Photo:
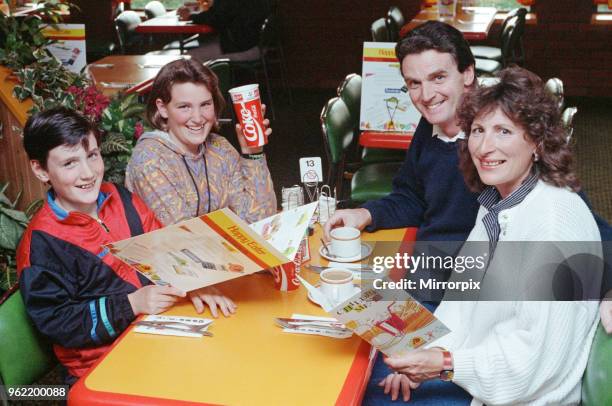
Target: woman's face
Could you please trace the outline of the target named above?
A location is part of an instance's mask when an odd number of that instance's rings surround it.
[[[524,128],[507,117],[500,108],[496,108],[488,112],[478,114],[472,124],[468,142],[468,148],[474,164],[478,171],[481,180],[484,184],[496,187],[503,199],[519,187],[530,171],[532,164],[532,156],[536,149],[535,145],[528,137]]]
[[[216,117],[212,94],[205,85],[188,82],[173,85],[171,91],[171,98],[169,102],[165,103],[160,99],[155,100],[159,112],[162,117],[167,120],[167,128],[169,133],[173,140],[187,152],[194,154],[198,153],[199,147],[203,144],[216,122]]]

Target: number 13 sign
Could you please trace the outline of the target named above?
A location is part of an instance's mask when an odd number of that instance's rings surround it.
[[[306,183],[323,182],[323,178],[321,158],[319,157],[308,157],[299,159],[300,171],[300,175],[302,183]]]

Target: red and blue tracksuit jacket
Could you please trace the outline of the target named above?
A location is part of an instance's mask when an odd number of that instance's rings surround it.
[[[108,348],[117,337],[136,318],[126,295],[151,282],[111,254],[101,245],[121,240],[160,228],[161,224],[140,199],[121,186],[103,182],[98,199],[98,220],[79,212],[67,212],[54,203],[53,193],[49,192],[46,203],[32,219],[18,247],[17,262],[20,287],[28,313],[39,331],[51,339],[59,361],[66,366],[70,375],[77,378],[83,375]]]

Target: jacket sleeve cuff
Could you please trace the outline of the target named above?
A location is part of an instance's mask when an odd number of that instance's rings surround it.
[[[473,350],[466,349],[452,350],[454,374],[453,381],[454,382],[465,388],[472,387],[477,384],[478,378],[474,372],[476,371],[475,360],[473,354]]]

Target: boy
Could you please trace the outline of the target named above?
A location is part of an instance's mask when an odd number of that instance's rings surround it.
[[[118,335],[140,314],[155,314],[165,311],[186,294],[173,287],[154,285],[130,267],[111,255],[102,245],[158,229],[161,224],[139,198],[120,186],[102,182],[104,165],[98,146],[97,128],[79,113],[62,107],[35,114],[28,120],[24,129],[24,147],[29,157],[32,170],[37,178],[51,186],[44,205],[32,219],[18,248],[17,263],[20,287],[28,313],[39,330],[53,341],[55,352],[59,360],[67,369],[66,383],[72,384],[88,370],[99,357],[103,355]],[[217,304],[225,314],[235,311],[233,303],[211,290],[199,290],[189,295],[200,313],[203,309],[201,299],[211,305],[211,310],[215,316]]]

